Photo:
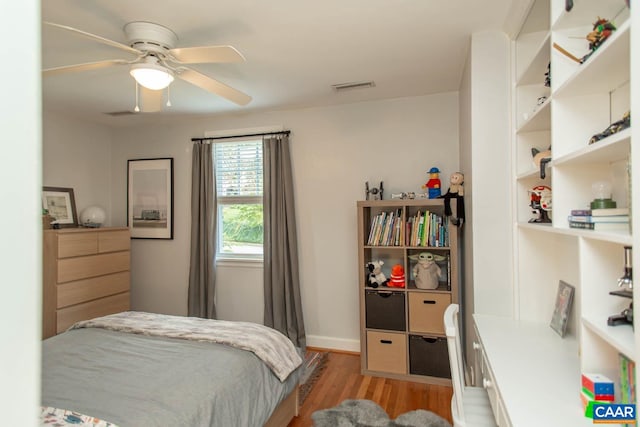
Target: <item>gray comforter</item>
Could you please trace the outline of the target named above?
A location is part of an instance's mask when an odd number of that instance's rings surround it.
[[[72,410],[114,423],[121,427],[172,426],[180,427],[195,426],[227,427],[234,426],[262,426],[276,406],[296,387],[300,369],[296,370],[283,382],[253,353],[219,344],[162,337],[140,335],[93,328],[71,330],[43,341],[42,405]]]

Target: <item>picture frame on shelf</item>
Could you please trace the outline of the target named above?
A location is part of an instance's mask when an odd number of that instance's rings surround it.
[[[567,326],[575,292],[575,288],[562,280],[559,281],[559,282],[554,311],[550,324],[551,328],[563,338],[566,334]]]
[[[74,192],[73,188],[59,187],[53,187],[43,186],[42,198],[43,208],[53,220],[51,223],[54,228],[67,228],[78,227],[78,220],[75,201]]]
[[[155,158],[151,159],[134,159],[128,160],[128,173],[127,224],[130,230],[131,238],[144,239],[173,239],[173,158]]]

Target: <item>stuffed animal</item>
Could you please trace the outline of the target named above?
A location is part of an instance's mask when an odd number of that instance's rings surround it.
[[[367,282],[369,287],[375,288],[386,285],[388,282],[388,280],[383,272],[381,268],[384,262],[380,260],[378,260],[367,262],[366,267],[368,278]]]
[[[388,284],[389,287],[393,287],[404,288],[405,286],[405,278],[404,267],[400,264],[395,264],[391,269],[391,275]]]
[[[437,255],[427,252],[422,252],[418,254],[409,256],[410,259],[418,261],[417,263],[413,268],[413,273],[415,280],[416,287],[420,289],[427,289],[432,290],[437,288],[439,283],[437,283],[442,272],[440,268],[436,263],[436,261],[442,261],[446,259],[444,256]]]
[[[450,217],[452,216],[452,211],[451,207],[452,199],[456,199],[456,213],[457,217],[452,217],[451,222],[457,226],[462,226],[465,220],[464,200],[463,197],[464,193],[463,189],[464,175],[460,172],[456,172],[451,175],[450,182],[450,187],[445,195],[440,197],[445,199],[445,216]]]

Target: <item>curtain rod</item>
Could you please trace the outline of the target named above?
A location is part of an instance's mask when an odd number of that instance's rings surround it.
[[[248,137],[262,136],[271,135],[289,135],[291,131],[287,130],[285,131],[267,132],[263,133],[259,133],[239,135],[222,136],[216,137],[192,138],[191,141],[194,142],[202,142],[214,140],[225,139],[239,138]]]

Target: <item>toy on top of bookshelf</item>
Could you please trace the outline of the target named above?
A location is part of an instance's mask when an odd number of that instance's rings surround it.
[[[366,200],[383,200],[383,181],[381,181],[379,186],[378,188],[372,187],[374,188],[370,188],[369,185],[368,180],[365,184]]]
[[[465,220],[464,199],[463,200],[464,192],[463,186],[464,180],[464,175],[460,172],[456,172],[451,175],[450,182],[450,186],[446,194],[440,197],[445,199],[445,217],[451,217],[451,222],[457,226],[462,226]],[[452,199],[456,199],[456,217],[452,217],[452,212],[451,205]]]
[[[441,268],[437,265],[436,261],[441,261],[446,260],[446,257],[428,252],[421,252],[418,254],[411,255],[408,257],[412,260],[417,261],[412,270],[415,280],[416,287],[420,289],[427,289],[432,290],[438,288],[439,284],[439,278],[442,273]]]
[[[550,187],[545,185],[538,185],[527,191],[530,193],[530,205],[533,214],[537,215],[537,218],[532,218],[527,222],[532,223],[549,223],[552,221],[549,217],[548,212],[552,210],[552,192]]]
[[[429,180],[420,187],[423,189],[427,188],[428,192],[429,199],[433,199],[438,198],[441,194],[441,182],[439,178],[440,171],[437,167],[433,167],[427,172],[429,175]]]

